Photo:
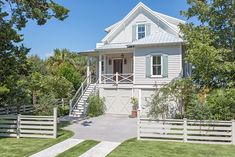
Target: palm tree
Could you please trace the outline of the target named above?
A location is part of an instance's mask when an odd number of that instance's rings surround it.
[[[81,56],[78,55],[78,54],[70,52],[68,49],[55,49],[54,52],[53,56],[50,57],[47,62],[48,62],[48,65],[53,68],[51,69],[56,69],[59,65],[66,62],[74,66],[74,68],[78,70],[80,72],[84,73],[85,71],[86,60],[85,57]]]

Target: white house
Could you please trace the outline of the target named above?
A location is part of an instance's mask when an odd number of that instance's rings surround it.
[[[71,102],[71,110],[70,114],[74,116],[80,116],[84,111],[84,103],[95,87],[99,90],[100,97],[105,97],[106,113],[119,114],[130,114],[132,109],[132,105],[130,102],[131,97],[135,97],[139,99],[140,110],[144,111],[147,99],[150,98],[156,88],[159,88],[163,85],[169,83],[173,78],[185,76],[183,66],[184,42],[181,37],[180,31],[178,26],[180,23],[184,24],[185,22],[179,19],[165,15],[161,13],[152,10],[144,4],[140,2],[122,19],[116,23],[105,29],[107,35],[102,39],[101,43],[96,43],[96,49],[79,53],[84,55],[96,62],[96,76],[97,82],[91,82],[89,62],[87,68],[87,75],[88,77]]]

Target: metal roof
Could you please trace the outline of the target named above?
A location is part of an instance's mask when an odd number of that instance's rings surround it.
[[[158,44],[162,44],[175,43],[179,43],[183,42],[183,39],[174,35],[164,32],[160,32],[153,34],[144,38],[135,41],[130,44],[128,44],[128,46],[143,45]]]

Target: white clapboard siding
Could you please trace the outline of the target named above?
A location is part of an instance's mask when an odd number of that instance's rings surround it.
[[[168,83],[173,79],[179,77],[181,74],[182,69],[181,68],[181,57],[182,59],[181,52],[181,48],[178,44],[178,46],[162,46],[143,48],[136,48],[134,54],[134,61],[135,59],[134,65],[135,69],[134,67],[135,80],[134,80],[136,85],[153,85],[157,84],[160,85]],[[158,77],[160,78],[152,77],[146,77],[146,56],[152,53],[157,53],[168,54],[168,77]]]
[[[157,119],[142,117],[138,116],[138,129],[137,136],[138,134],[138,139],[145,140],[171,141],[188,142],[196,143],[219,144],[235,144],[235,121],[214,121],[208,120],[200,121],[196,120],[178,119]]]

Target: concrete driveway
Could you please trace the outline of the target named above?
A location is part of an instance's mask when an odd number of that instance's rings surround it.
[[[133,138],[137,136],[137,122],[136,118],[129,118],[128,115],[119,115],[108,114],[93,118],[92,118],[74,123],[71,125],[67,127],[67,129],[72,130],[75,134],[73,138],[83,139],[90,140],[109,141],[114,142],[122,142],[128,139]]]

